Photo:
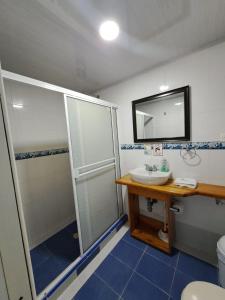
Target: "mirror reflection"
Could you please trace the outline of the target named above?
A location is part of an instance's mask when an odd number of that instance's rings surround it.
[[[154,96],[149,97],[139,100],[133,102],[133,112],[134,132],[135,142],[141,141],[154,140],[186,139],[188,138],[189,126],[189,117],[187,109],[188,107],[188,97],[186,89],[179,92],[176,90],[175,94],[173,91],[164,93]]]

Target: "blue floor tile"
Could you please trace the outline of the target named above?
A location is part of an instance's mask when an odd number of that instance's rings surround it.
[[[79,291],[74,298],[74,300],[114,300],[119,298],[117,294],[116,294],[108,287],[98,278],[94,275],[92,275],[88,281],[85,284]]]
[[[65,230],[63,230],[63,231],[56,234],[50,238],[46,241],[45,240],[45,244],[50,251],[57,256],[61,257],[69,261],[73,261],[78,255],[79,257],[79,245],[77,240],[73,238],[72,234],[70,234]]]
[[[82,287],[79,293],[82,297],[77,299],[95,299],[100,300],[111,299],[111,297],[120,295],[121,300],[171,300],[180,300],[181,294],[186,285],[191,282],[197,280],[203,280],[211,282],[216,282],[217,278],[217,269],[210,265],[198,259],[175,250],[171,257],[156,249],[149,246],[144,247],[140,244],[136,244],[131,237],[127,233],[103,262],[95,272],[97,279],[91,279],[91,283],[88,283],[88,287],[85,286],[85,292]],[[108,289],[112,290],[108,298],[106,294],[105,288],[109,293]]]
[[[126,264],[131,268],[134,268],[136,265],[143,252],[143,251],[122,240],[121,240],[112,251],[111,254],[119,259]]]
[[[170,290],[175,270],[171,267],[162,262],[147,254],[145,254],[142,258],[137,268],[137,272],[139,273],[162,289],[166,292],[168,293]]]
[[[179,251],[175,249],[173,249],[172,255],[169,255],[157,249],[150,246],[148,246],[146,253],[152,256],[169,265],[175,267],[177,264],[179,253]]]
[[[65,228],[67,232],[71,233],[73,236],[73,234],[78,232],[77,225],[77,224],[78,223],[74,222],[70,224]]]
[[[132,237],[131,238],[130,231],[129,231],[124,235],[123,240],[124,240],[136,247],[140,249],[140,250],[144,250],[147,246],[146,244]]]
[[[168,299],[168,295],[163,292],[146,280],[137,274],[134,274],[129,282],[127,287],[122,297],[125,300],[166,300]]]
[[[34,275],[35,283],[37,294],[38,294],[46,287],[50,284],[50,282],[54,280],[65,268],[65,266],[57,262],[59,261],[55,258],[50,257],[49,259],[48,259],[43,263],[39,266],[33,269]]]
[[[51,253],[48,249],[44,244],[41,244],[30,251],[31,259],[33,268],[41,264],[47,260],[51,255]]]
[[[32,250],[31,251],[31,257],[34,276],[36,289],[38,294],[54,279],[74,261],[80,254],[79,244],[79,240],[74,238],[73,236],[76,231],[76,223],[72,223],[56,234]]]
[[[170,299],[176,300],[180,300],[181,298],[181,294],[186,285],[193,281],[194,281],[194,279],[186,274],[183,273],[179,271],[176,271],[174,279],[172,286],[171,295],[172,298]]]
[[[132,273],[132,269],[131,269],[126,265],[122,263],[115,258],[113,256],[109,255],[98,268],[95,273],[100,277],[115,291],[119,294],[121,294]]]
[[[180,256],[178,264],[177,269],[190,276],[196,280],[201,280],[206,281],[217,284],[217,268],[216,268],[209,264],[191,256],[180,252]]]

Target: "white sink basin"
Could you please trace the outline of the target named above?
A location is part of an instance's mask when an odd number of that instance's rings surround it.
[[[162,185],[166,183],[170,177],[171,173],[169,170],[169,172],[151,171],[147,171],[144,166],[141,168],[137,168],[133,170],[132,169],[129,173],[131,176],[133,181],[149,185]]]

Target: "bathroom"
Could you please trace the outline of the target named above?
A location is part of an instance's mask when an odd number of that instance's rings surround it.
[[[44,1],[28,1],[2,0],[0,15],[1,106],[0,127],[1,144],[0,223],[0,300],[56,299],[60,300],[81,299],[170,299],[177,300],[206,299],[225,299],[225,240],[221,239],[225,234],[225,123],[224,119],[225,105],[224,75],[225,63],[225,4],[223,0],[209,1],[152,1],[103,3],[103,1]],[[161,185],[143,184],[142,190],[134,177],[139,171],[152,177],[160,170],[169,178]],[[104,30],[98,27],[107,18],[117,20],[115,36],[104,39]],[[144,233],[143,226],[136,228],[141,221],[160,225],[162,237],[159,233],[152,239],[150,226]],[[177,187],[178,179],[188,179],[189,187]],[[172,184],[172,191],[165,193],[168,184]]]

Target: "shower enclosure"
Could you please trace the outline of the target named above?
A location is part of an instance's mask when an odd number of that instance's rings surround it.
[[[117,107],[111,103],[56,86],[2,70],[3,84],[2,99],[4,118],[11,157],[12,168],[19,211],[25,243],[25,248],[33,293],[37,293],[39,300],[51,289],[60,282],[67,272],[71,272],[72,268],[98,240],[123,214],[123,209],[121,188],[116,186],[115,179],[120,176],[119,149],[117,126]]]
[[[111,224],[117,220],[121,212],[119,209],[119,200],[116,185],[112,184],[119,175],[118,162],[119,157],[116,151],[117,144],[115,143],[116,135],[116,113],[114,108],[101,104],[84,101],[65,95],[65,100],[67,116],[70,147],[70,155],[71,161],[74,191],[76,196],[77,210],[79,213],[79,231],[80,241],[83,251],[87,250],[101,235]]]

